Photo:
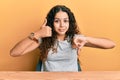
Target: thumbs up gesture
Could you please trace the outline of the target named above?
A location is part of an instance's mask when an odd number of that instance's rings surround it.
[[[47,20],[46,18],[43,24],[42,24],[39,30],[35,32],[36,39],[37,38],[41,37],[40,38],[48,37],[52,36],[52,31],[51,27],[46,25],[47,24]]]

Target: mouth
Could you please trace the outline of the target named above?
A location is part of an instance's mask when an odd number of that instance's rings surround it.
[[[64,32],[66,30],[64,29],[59,29],[60,32]]]

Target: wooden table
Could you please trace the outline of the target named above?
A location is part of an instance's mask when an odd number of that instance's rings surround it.
[[[30,71],[0,71],[0,80],[120,80],[120,71],[90,71],[74,72],[36,72],[32,71],[34,72]]]

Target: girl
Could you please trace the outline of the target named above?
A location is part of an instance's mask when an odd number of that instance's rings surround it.
[[[22,40],[14,46],[10,53],[11,56],[20,56],[25,54],[37,48],[41,49],[40,50],[40,58],[42,61],[42,71],[73,71],[77,72],[78,71],[77,58],[77,57],[79,50],[81,50],[83,46],[90,47],[100,48],[105,49],[109,49],[115,47],[115,43],[109,39],[99,38],[90,37],[81,35],[81,34],[79,31],[74,15],[71,11],[70,9],[63,5],[56,5],[50,10],[46,17],[45,21],[39,30],[36,31],[31,33],[29,36]]]

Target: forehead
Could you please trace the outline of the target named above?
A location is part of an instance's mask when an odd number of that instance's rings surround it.
[[[55,18],[64,19],[64,18],[68,18],[68,14],[66,12],[60,11],[57,13],[56,12]]]

